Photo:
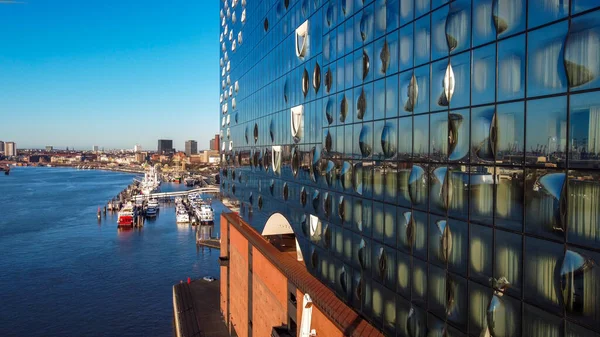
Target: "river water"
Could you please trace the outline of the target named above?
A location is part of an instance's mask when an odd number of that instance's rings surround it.
[[[144,228],[125,231],[117,231],[116,214],[109,214],[99,222],[96,216],[97,209],[132,182],[134,175],[111,172],[40,167],[40,168],[12,168],[9,176],[0,175],[0,336],[172,336],[172,285],[190,277],[197,278],[208,275],[218,277],[218,250],[195,247],[195,231],[188,225],[176,225],[173,205],[163,204],[156,220],[146,221]],[[220,212],[226,208],[215,200],[215,234],[219,231]],[[177,184],[163,184],[162,191],[185,188]]]

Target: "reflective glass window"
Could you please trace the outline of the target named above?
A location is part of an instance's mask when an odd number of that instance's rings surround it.
[[[510,100],[524,97],[525,75],[525,67],[526,63],[525,52],[525,36],[524,34],[498,42],[498,62],[497,97],[498,101]]]
[[[397,289],[398,293],[407,298],[410,298],[411,281],[412,269],[412,257],[408,254],[406,254],[400,251],[397,251],[397,269],[396,267],[397,275]]]
[[[473,33],[472,40],[473,47],[479,46],[495,39],[496,32],[492,14],[492,6],[493,0],[473,0],[473,25],[472,29]]]
[[[532,233],[556,239],[563,239],[566,226],[566,222],[565,215],[567,210],[566,202],[565,173],[561,170],[537,169],[526,169],[525,192],[525,232]]]
[[[545,0],[531,0],[527,2],[529,7],[528,16],[528,27],[531,28],[566,17],[569,11],[569,4],[567,1]]]
[[[454,78],[451,65],[449,65],[449,59],[447,58],[431,64],[431,87],[429,103],[432,111],[443,110],[447,110],[449,106],[449,99],[451,99],[450,92],[454,92]]]
[[[549,162],[554,166],[564,166],[566,158],[567,136],[567,120],[566,97],[562,96],[537,100],[531,100],[527,101],[526,132],[526,159],[527,163],[547,166]]]
[[[566,91],[567,83],[567,79],[564,66],[563,50],[563,46],[568,29],[568,21],[561,22],[529,33],[528,40],[528,55],[527,94],[529,97],[542,95],[554,94]]]
[[[398,75],[393,75],[395,76],[390,76],[385,79],[385,118],[389,118],[398,116],[398,102],[399,100],[398,96],[399,92],[398,83]]]
[[[398,158],[401,160],[406,159],[412,157],[413,137],[413,119],[412,115],[407,117],[403,117],[398,119],[398,149],[397,147]]]
[[[521,101],[514,103],[500,104],[496,106],[495,125],[496,129],[495,152],[496,162],[505,164],[518,165],[523,164],[524,146],[524,105]]]
[[[492,162],[494,158],[495,141],[493,136],[495,127],[495,106],[486,106],[484,107],[473,108],[471,111],[471,158],[472,162]]]
[[[448,119],[449,123],[448,136],[448,159],[451,161],[467,162],[469,158],[470,130],[470,112],[468,108],[464,110],[460,110],[450,111]]]
[[[522,230],[523,209],[524,205],[523,200],[524,176],[522,169],[503,167],[496,167],[497,177],[496,197],[495,216],[495,222],[496,226],[510,229],[520,231]]]
[[[416,67],[422,64],[430,62],[430,38],[431,34],[430,29],[430,19],[429,14],[415,21],[414,28],[414,63]],[[429,0],[420,0],[425,1],[429,4]]]
[[[428,214],[424,212],[417,211],[413,211],[412,214],[414,224],[413,241],[413,255],[425,260],[427,259],[427,242]]]
[[[562,312],[560,305],[560,290],[560,264],[562,260],[564,248],[562,244],[552,242],[528,237],[525,238],[524,267],[523,265],[524,277],[523,294],[526,301],[542,307],[547,311],[553,312],[558,314]]]
[[[488,225],[492,225],[493,221],[493,208],[494,186],[495,175],[493,167],[485,166],[472,166],[470,174],[470,186],[471,202],[470,209],[472,221],[476,221]]]
[[[600,228],[598,225],[600,222],[600,191],[600,172],[592,171],[569,171],[568,178],[568,188],[569,192],[568,207],[568,232],[567,237],[569,242],[585,245],[591,247],[598,247],[600,244]]]
[[[495,100],[496,67],[496,44],[491,44],[474,50],[473,49],[472,77],[472,104],[475,105],[490,103]]]
[[[385,118],[385,109],[386,93],[386,89],[385,85],[386,81],[385,79],[381,79],[374,82],[373,86],[374,114],[374,119],[376,120]]]
[[[470,277],[481,282],[486,283],[493,274],[493,263],[492,259],[493,255],[493,232],[492,228],[474,224],[470,224],[469,255],[469,263]]]
[[[495,0],[493,3],[493,20],[498,36],[505,36],[514,34],[522,31],[525,29],[526,13],[526,2],[521,0]]]
[[[458,108],[468,106],[470,101],[471,65],[470,52],[466,52],[458,55],[451,56],[450,61],[450,65],[452,70],[449,74],[449,79],[453,78],[453,85],[448,91],[450,98],[450,108]]]
[[[448,214],[453,217],[461,219],[467,219],[468,217],[469,180],[469,175],[466,166],[452,166],[448,168]]]
[[[389,0],[384,2],[386,2],[387,26],[387,32],[392,31],[399,27],[400,23],[400,10],[401,0]]]
[[[573,168],[595,168],[600,167],[600,99],[597,92],[570,96],[570,125],[569,166]]]
[[[412,68],[414,64],[413,61],[413,26],[414,25],[410,24],[403,27],[399,30],[400,37],[399,38],[399,71],[407,70]],[[404,0],[401,2],[404,3]],[[413,1],[409,0],[411,2]]]
[[[413,20],[414,18],[414,0],[399,0],[400,4],[400,25],[403,25]]]
[[[448,55],[449,51],[446,32],[448,12],[450,7],[446,5],[432,12],[431,17],[431,59],[435,60],[449,56]]]
[[[434,113],[430,115],[430,145],[431,159],[435,161],[446,161],[448,153],[448,112],[440,112],[438,113]]]
[[[425,114],[425,115],[414,116],[413,131],[413,158],[423,160],[427,159],[429,154],[429,115]]]
[[[402,206],[411,207],[410,186],[410,182],[411,168],[412,168],[410,164],[406,164],[398,167],[398,204]]]
[[[413,303],[420,304],[426,303],[427,299],[427,263],[417,258],[413,258],[413,273],[411,277],[412,279],[412,299]]]
[[[494,277],[498,279],[505,277],[511,285],[505,293],[510,294],[520,298],[522,279],[522,272],[521,267],[523,258],[522,249],[522,235],[511,233],[500,230],[495,230],[495,244],[494,255],[495,259],[494,268]]]
[[[573,14],[597,7],[600,7],[600,3],[599,3],[594,0],[572,0],[571,5],[572,3],[572,12]]]
[[[429,95],[430,87],[429,89],[430,77],[430,65],[424,65],[414,70],[414,80],[411,78],[407,85],[407,102],[414,104],[414,109],[412,110],[414,114],[420,113],[429,112]],[[405,103],[405,111],[407,106]],[[412,102],[409,101],[412,97]]]

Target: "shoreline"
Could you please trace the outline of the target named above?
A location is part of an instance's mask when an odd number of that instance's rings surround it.
[[[91,169],[84,169],[86,170],[81,169],[81,171],[98,171],[117,172],[121,173],[140,174],[144,174],[144,170],[139,170],[124,168],[119,168],[99,167],[95,167]],[[41,166],[35,166],[31,165],[29,166],[11,166],[11,168],[46,168],[50,169],[61,168],[67,168],[71,169],[78,170],[76,166],[63,165]]]

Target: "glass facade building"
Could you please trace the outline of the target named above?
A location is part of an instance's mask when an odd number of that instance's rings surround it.
[[[221,191],[240,202],[240,216],[260,231],[270,213],[281,212],[292,224],[308,270],[335,291],[337,295],[389,336],[502,336],[567,337],[600,336],[600,62],[600,2],[596,0],[222,0],[221,5],[220,67],[221,75]]]

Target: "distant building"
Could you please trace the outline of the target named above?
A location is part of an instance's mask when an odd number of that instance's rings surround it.
[[[142,163],[146,161],[148,153],[146,152],[136,152],[135,155],[135,161],[139,163]]]
[[[142,151],[142,146],[138,144],[137,143],[134,147],[134,152],[137,153]]]
[[[95,152],[98,152],[99,150],[99,146],[95,145],[94,145],[92,150]]]
[[[185,154],[188,156],[190,156],[194,154],[197,154],[197,142],[193,140],[189,140],[185,142]]]
[[[53,151],[53,146],[46,146],[45,148],[47,152],[49,152]]]
[[[5,145],[4,147],[4,142],[2,141],[0,141],[0,153],[3,153],[4,151]]]
[[[211,139],[209,143],[209,149],[212,150],[218,151],[219,149],[220,137],[217,133],[214,138],[215,139]]]
[[[17,152],[16,143],[12,142],[5,142],[4,144],[4,148],[5,156],[11,157],[12,156],[16,156],[17,154]]]
[[[158,141],[158,145],[157,152],[160,154],[172,153],[174,152],[172,140],[160,139]]]

